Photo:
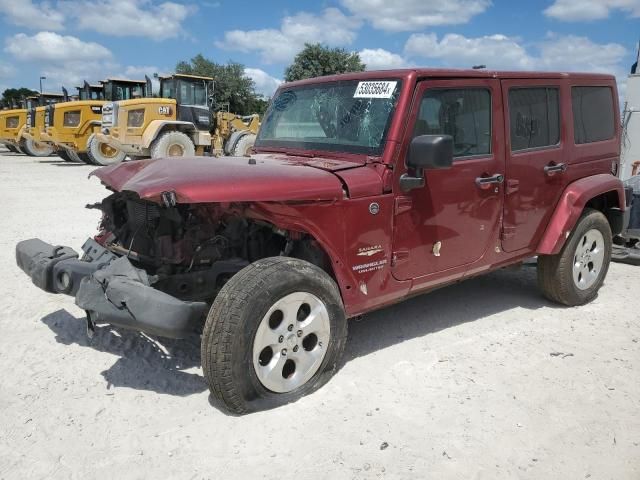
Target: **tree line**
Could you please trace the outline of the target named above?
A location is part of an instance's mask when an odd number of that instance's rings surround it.
[[[231,61],[223,65],[199,54],[187,61],[180,61],[176,66],[176,73],[189,74],[214,77],[215,81],[215,103],[218,108],[225,108],[228,104],[229,111],[243,115],[254,113],[263,114],[267,107],[269,99],[256,92],[255,82],[245,74],[245,65]],[[318,44],[305,44],[303,50],[298,53],[291,64],[284,70],[284,81],[289,82],[309,78],[343,73],[364,71],[366,66],[361,60],[358,53],[347,51],[341,48],[330,48],[324,45]],[[4,91],[0,100],[0,107],[11,107],[26,97],[38,93],[26,88],[12,88]]]

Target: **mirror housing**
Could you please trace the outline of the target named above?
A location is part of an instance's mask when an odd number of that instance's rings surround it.
[[[453,162],[453,154],[454,148],[453,141],[453,137],[449,135],[421,135],[412,139],[408,151],[406,163],[408,168],[414,170],[414,175],[403,174],[400,179],[400,185],[403,191],[407,192],[415,188],[421,188],[425,185],[424,170],[450,168]]]

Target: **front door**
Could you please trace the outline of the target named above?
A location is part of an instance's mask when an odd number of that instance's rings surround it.
[[[393,276],[400,280],[417,279],[416,285],[428,282],[429,276],[449,271],[455,277],[466,270],[468,266],[482,258],[487,250],[496,248],[500,230],[503,205],[503,183],[505,168],[505,157],[503,137],[503,114],[501,104],[500,81],[493,79],[469,79],[450,81],[423,81],[418,84],[400,157],[394,176],[396,196],[392,267]],[[399,189],[399,176],[407,172],[404,161],[412,137],[426,134],[450,134],[454,140],[454,160],[452,168],[425,171],[425,186],[405,193]]]

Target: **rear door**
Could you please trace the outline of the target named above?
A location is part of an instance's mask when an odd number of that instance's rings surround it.
[[[567,181],[566,128],[562,127],[570,122],[566,87],[561,79],[519,79],[502,81],[503,101],[505,106],[506,126],[506,176],[502,249],[507,252],[534,248],[542,234]],[[566,108],[560,108],[564,101]]]
[[[395,211],[392,269],[393,275],[399,279],[419,279],[415,285],[425,284],[431,275],[449,271],[454,276],[465,271],[468,265],[480,259],[488,249],[495,248],[503,206],[504,144],[502,136],[504,126],[499,79],[424,80],[418,84],[399,161],[394,174],[397,193]],[[411,138],[426,134],[444,134],[454,136],[454,164],[450,169],[425,171],[425,186],[405,193],[398,186],[399,177],[406,172],[405,159]]]

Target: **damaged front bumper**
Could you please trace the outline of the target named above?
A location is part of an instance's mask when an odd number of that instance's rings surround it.
[[[138,330],[151,334],[174,338],[184,338],[193,332],[206,314],[208,305],[204,302],[186,302],[152,287],[152,281],[144,270],[134,267],[126,257],[115,255],[90,238],[83,246],[84,256],[80,260],[78,253],[69,247],[51,245],[38,239],[21,241],[16,247],[16,260],[18,265],[32,280],[35,285],[50,293],[64,293],[75,297],[75,303],[86,312],[89,325],[108,323],[116,326]]]

